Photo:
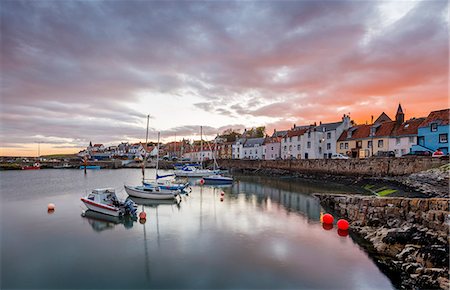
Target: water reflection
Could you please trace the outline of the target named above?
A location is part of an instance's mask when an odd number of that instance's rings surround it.
[[[129,229],[133,228],[133,223],[138,219],[128,216],[120,217],[116,217],[97,212],[91,210],[87,210],[82,212],[81,216],[87,219],[93,230],[97,232],[101,232],[110,229],[114,229],[116,225],[123,224],[124,228]]]
[[[303,192],[294,192],[267,185],[252,182],[240,181],[233,184],[231,191],[234,194],[243,194],[247,196],[251,196],[256,195],[258,204],[267,206],[269,204],[276,203],[283,206],[290,211],[294,211],[299,213],[314,221],[319,221],[320,217],[321,207],[318,200],[310,195],[301,193]]]

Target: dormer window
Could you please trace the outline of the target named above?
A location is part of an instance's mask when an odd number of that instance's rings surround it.
[[[437,130],[437,123],[432,123],[431,126],[431,132],[436,132]]]

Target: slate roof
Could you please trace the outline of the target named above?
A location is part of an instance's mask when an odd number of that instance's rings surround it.
[[[369,137],[370,133],[370,129],[371,125],[357,125],[352,127],[347,130],[344,130],[340,137],[339,137],[337,141],[343,141],[350,140],[361,139]],[[352,134],[350,138],[348,138],[348,131],[352,131]]]
[[[275,131],[272,135],[271,137],[282,137],[286,136],[286,135],[288,132],[288,130],[284,130],[282,131]]]
[[[254,147],[256,145],[263,145],[265,138],[248,138],[244,144],[243,147]]]
[[[421,123],[419,127],[426,127],[430,126],[431,123],[436,123],[439,125],[448,125],[449,123],[449,119],[450,109],[443,109],[445,110],[433,111],[431,112],[425,120]]]
[[[327,123],[323,123],[320,125],[316,127],[316,131],[320,131],[318,132],[325,131],[330,131],[335,130],[342,124],[342,120],[341,122]]]

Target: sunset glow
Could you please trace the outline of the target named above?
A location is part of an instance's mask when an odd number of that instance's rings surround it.
[[[255,126],[266,126],[267,131],[288,129],[293,125],[338,121],[347,113],[357,123],[369,122],[383,111],[393,118],[400,102],[407,117],[427,117],[430,111],[448,108],[449,46],[447,1],[273,1],[262,2],[242,1],[70,1],[3,1],[1,11],[1,36],[2,72],[0,155],[36,156],[39,141],[41,154],[76,153],[90,142],[112,144],[124,141],[144,141],[146,117],[150,113],[151,140],[156,140],[156,131],[162,131],[163,141],[199,136],[199,125],[204,125],[205,135],[210,137],[230,127],[238,129]]]

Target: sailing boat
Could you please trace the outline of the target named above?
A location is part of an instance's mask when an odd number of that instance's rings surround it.
[[[159,163],[159,152],[160,136],[160,132],[158,132],[157,154],[155,180],[146,180],[144,179],[142,183],[146,187],[151,188],[158,187],[165,190],[182,191],[186,190],[189,185],[189,182],[185,183],[175,183],[168,181],[158,181],[158,179],[164,178],[166,177],[173,176],[173,174],[165,175],[161,175],[163,176],[158,175]]]
[[[233,182],[233,178],[231,177],[225,176],[222,174],[220,174],[220,171],[216,173],[205,177],[203,177],[205,184],[222,185],[226,184],[230,184]],[[216,165],[218,168],[218,165],[215,157],[215,153],[211,148],[210,144],[210,150],[212,150],[213,152],[213,159],[214,161],[213,170],[216,171]],[[214,150],[216,147],[215,145]]]
[[[217,174],[221,171],[219,170],[215,170],[203,169],[203,147],[202,130],[202,126],[200,126],[200,133],[201,137],[200,144],[200,168],[199,168],[192,166],[186,166],[179,170],[175,170],[174,173],[176,177],[201,177],[208,176],[213,174]]]
[[[179,195],[179,191],[164,189],[160,188],[159,186],[149,187],[142,185],[138,186],[134,186],[124,185],[126,191],[129,196],[141,198],[162,200],[167,199],[175,199]],[[143,183],[145,180],[145,167],[147,156],[147,150],[145,150],[142,171],[143,176],[142,181]],[[147,117],[146,145],[147,148],[148,140],[149,114]]]

